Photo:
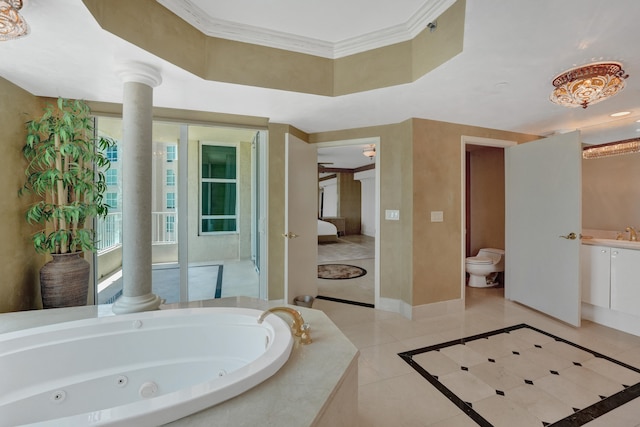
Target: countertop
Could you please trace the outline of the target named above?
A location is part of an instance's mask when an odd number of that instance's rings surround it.
[[[603,246],[621,248],[627,249],[640,250],[640,241],[618,240],[614,239],[594,238],[583,238],[581,242],[586,245]]]

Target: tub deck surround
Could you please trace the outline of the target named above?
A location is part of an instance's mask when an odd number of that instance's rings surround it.
[[[357,424],[357,365],[358,351],[353,345],[321,311],[297,307],[307,323],[311,324],[314,340],[311,345],[302,345],[296,340],[288,361],[276,374],[244,393],[218,405],[174,421],[170,425],[187,426],[233,425],[238,426],[272,425],[303,426],[349,426]],[[0,333],[73,320],[109,316],[109,308],[93,306],[0,315]],[[163,306],[162,309],[232,306],[239,306],[264,310],[277,305],[249,298],[240,297]],[[288,325],[291,319],[285,319]]]

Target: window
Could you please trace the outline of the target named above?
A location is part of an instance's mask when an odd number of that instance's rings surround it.
[[[117,186],[118,184],[118,170],[116,169],[108,169],[106,172],[106,184],[109,186]]]
[[[118,194],[115,192],[108,192],[106,193],[105,194],[105,200],[107,205],[112,209],[114,209],[118,207]]]
[[[175,186],[176,182],[176,178],[175,171],[171,169],[168,169],[166,172],[166,185],[169,186]]]
[[[175,193],[173,192],[168,192],[166,195],[166,205],[167,209],[175,209],[176,206],[175,201]]]
[[[174,162],[177,158],[177,146],[175,145],[167,145],[167,162]]]
[[[109,161],[113,162],[117,162],[118,160],[118,147],[115,145],[107,148],[106,152],[106,156]]]
[[[175,216],[171,215],[166,217],[166,227],[165,229],[167,234],[174,233],[175,231]]]
[[[200,209],[200,233],[205,234],[237,231],[237,204],[238,196],[237,173],[237,147],[233,145],[219,145],[203,143],[201,146],[200,195],[201,204]]]

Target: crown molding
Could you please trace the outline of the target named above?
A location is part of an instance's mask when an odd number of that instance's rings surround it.
[[[189,0],[155,0],[160,4],[197,29],[208,36],[271,47],[301,53],[333,59],[339,58],[382,47],[412,39],[425,29],[429,23],[434,21],[456,1],[454,0],[427,0],[408,21],[377,31],[346,39],[335,43],[291,34],[287,33],[219,19],[208,15]]]

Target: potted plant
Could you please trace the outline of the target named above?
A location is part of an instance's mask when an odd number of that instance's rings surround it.
[[[96,233],[89,227],[91,218],[107,216],[109,206],[104,202],[103,194],[107,187],[104,173],[111,165],[105,154],[107,149],[115,143],[112,139],[94,136],[94,123],[89,107],[84,101],[59,98],[55,105],[47,104],[42,116],[26,122],[27,135],[23,153],[28,163],[25,171],[26,181],[19,194],[32,194],[36,200],[26,212],[26,219],[31,224],[40,224],[43,228],[33,235],[32,240],[37,253],[50,253],[53,258],[40,269],[40,283],[44,308],[86,305],[89,277],[89,263],[81,256],[85,251],[96,251]]]

